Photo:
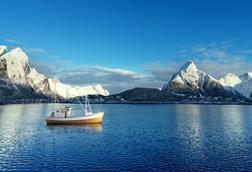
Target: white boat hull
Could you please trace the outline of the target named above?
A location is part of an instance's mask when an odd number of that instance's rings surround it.
[[[46,118],[46,121],[47,125],[61,125],[78,124],[101,124],[103,118],[104,112],[97,112],[99,113],[94,113],[86,116],[80,117],[72,117],[66,118],[58,117],[60,118],[54,117],[50,117]]]

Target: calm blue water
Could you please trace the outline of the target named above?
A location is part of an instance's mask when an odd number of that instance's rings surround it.
[[[252,106],[190,105],[93,105],[94,111],[103,110],[105,111],[104,121],[103,125],[90,126],[45,126],[44,117],[50,113],[56,106],[52,104],[33,104],[31,105],[8,105],[0,106],[0,171],[7,170],[20,170],[67,171],[71,170],[76,171],[176,171],[180,170],[201,171],[215,171],[219,170],[232,171],[252,170]],[[72,105],[74,115],[80,115],[81,109],[78,105]]]

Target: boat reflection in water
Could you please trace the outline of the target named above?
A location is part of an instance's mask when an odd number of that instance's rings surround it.
[[[102,124],[78,124],[74,125],[47,125],[47,129],[51,132],[55,134],[64,134],[62,133],[69,134],[73,134],[75,132],[79,134],[80,133],[93,134],[97,133],[101,133],[103,129],[102,126]]]

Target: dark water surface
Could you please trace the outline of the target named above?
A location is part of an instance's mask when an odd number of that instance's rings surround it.
[[[252,170],[252,106],[193,105],[93,105],[94,111],[105,110],[104,122],[103,125],[88,126],[46,126],[43,118],[58,106],[51,104],[33,104],[31,105],[8,105],[0,106],[0,171],[7,170],[17,170],[66,171],[176,171],[182,170],[189,171],[233,171]],[[81,112],[79,105],[73,105],[73,115],[79,116]]]

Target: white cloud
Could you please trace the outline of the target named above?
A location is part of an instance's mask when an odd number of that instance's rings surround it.
[[[228,73],[233,73],[237,75],[240,75],[244,73],[252,71],[251,66],[252,66],[252,62],[250,61],[236,59],[227,61],[228,62],[221,63],[217,61],[209,59],[204,59],[206,60],[197,60],[196,63],[197,63],[199,68],[212,75],[217,78],[224,75]]]
[[[33,54],[40,55],[44,54],[43,55],[47,53],[47,51],[41,48],[24,48],[24,50],[29,54]]]
[[[127,70],[114,68],[111,68],[99,66],[95,66],[91,67],[91,69],[96,70],[105,74],[116,74],[124,76],[129,76],[135,78],[143,78],[144,76],[135,72]]]
[[[192,55],[200,56],[200,58],[223,58],[221,59],[235,56],[233,54],[229,54],[226,49],[221,46],[219,46],[215,44],[216,45],[206,46],[202,46],[202,44],[199,48],[198,46],[191,48],[191,51],[190,51]]]
[[[21,45],[19,44],[23,44],[23,42],[19,41],[9,38],[5,38],[4,41],[8,43],[16,44]]]
[[[180,51],[174,53],[178,58],[171,57],[176,60],[170,61],[167,57],[167,63],[161,63],[157,62],[153,63],[145,64],[141,72],[137,72],[129,70],[115,68],[111,68],[103,66],[79,66],[71,65],[71,61],[60,58],[59,57],[51,56],[47,53],[46,55],[53,58],[51,65],[40,63],[34,64],[41,72],[51,76],[56,76],[66,83],[80,85],[101,84],[112,93],[116,93],[136,87],[146,87],[161,88],[163,84],[167,83],[172,76],[186,61],[191,60],[195,62],[199,69],[204,71],[212,75],[217,78],[229,72],[239,75],[246,72],[251,71],[252,61],[248,57],[252,54],[252,50],[248,49],[240,49],[232,45],[230,40],[222,43],[200,44],[194,45],[196,46],[185,47]],[[38,52],[45,52],[38,49]],[[57,68],[53,67],[52,64],[54,64]]]
[[[66,71],[61,75],[59,77],[62,81],[67,82],[72,84],[81,85],[97,84],[101,84],[108,89],[109,89],[109,91],[113,93],[117,93],[131,88],[140,87],[160,87],[160,81],[156,80],[150,76],[145,75],[135,72],[129,70],[110,68],[102,66],[94,66],[86,67],[88,66],[83,66],[82,68],[76,69]]]
[[[169,62],[165,64],[161,64],[156,62],[155,63],[151,63],[144,66],[144,72],[151,76],[156,80],[164,82],[168,82],[168,81],[172,76],[175,72],[177,72],[181,66],[182,65],[186,62],[178,60],[177,62]]]
[[[176,61],[168,62],[165,64],[156,63],[145,66],[145,71],[153,76],[156,80],[163,81],[164,83],[169,81],[172,76],[186,61],[191,60],[195,62],[199,69],[204,71],[212,75],[217,78],[225,74],[230,72],[235,74],[240,75],[246,72],[252,71],[252,59],[248,57],[252,55],[252,49],[245,49],[239,48],[235,45],[233,40],[231,41],[226,41],[219,43],[201,44],[197,44],[193,46],[185,47],[176,53],[178,57]]]
[[[194,52],[202,52],[206,51],[206,47],[196,47],[191,50]]]

